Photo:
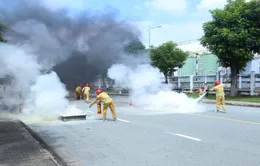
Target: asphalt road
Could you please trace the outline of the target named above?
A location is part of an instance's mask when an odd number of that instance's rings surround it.
[[[55,148],[61,148],[68,154],[73,156],[84,165],[89,166],[123,166],[131,166],[160,165],[207,166],[231,166],[260,165],[260,112],[259,108],[227,106],[227,113],[214,113],[215,105],[207,104],[203,104],[207,108],[207,112],[192,114],[179,114],[166,112],[145,111],[139,108],[133,106],[129,106],[127,98],[115,98],[117,105],[118,122],[109,121],[105,122],[99,120],[100,116],[95,113],[96,108],[92,108],[87,119],[82,121],[61,122],[57,121],[31,123],[33,122],[26,122],[29,126],[51,144]],[[83,101],[74,101],[73,103],[80,109],[86,110],[87,106]],[[108,117],[112,119],[110,112],[108,110]]]

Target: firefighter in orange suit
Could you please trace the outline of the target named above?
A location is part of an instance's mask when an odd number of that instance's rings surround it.
[[[205,93],[205,89],[204,86],[200,86],[202,87],[195,92],[199,94],[199,96],[200,96],[204,94]]]
[[[76,99],[79,100],[81,99],[82,95],[82,84],[80,84],[80,85],[76,87],[75,91],[76,95]]]
[[[221,104],[224,111],[225,112],[226,112],[225,99],[224,88],[224,84],[220,84],[219,81],[216,80],[214,83],[215,87],[214,87],[208,90],[213,91],[217,92],[216,93],[216,112],[218,112],[220,108],[220,106]]]
[[[96,92],[97,97],[96,98],[90,105],[89,108],[98,101],[102,101],[101,102],[103,105],[103,119],[105,122],[106,118],[106,115],[108,107],[110,108],[113,118],[116,121],[117,120],[115,108],[115,105],[112,98],[106,93],[101,90],[102,89],[97,89]]]
[[[85,87],[84,87],[82,91],[83,91],[86,103],[89,101],[89,96],[90,88],[88,82]]]

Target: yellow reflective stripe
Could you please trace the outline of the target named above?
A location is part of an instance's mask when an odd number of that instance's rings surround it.
[[[224,94],[224,92],[216,92],[216,96],[223,96]]]

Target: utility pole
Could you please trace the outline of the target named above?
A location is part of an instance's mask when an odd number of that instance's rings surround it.
[[[159,28],[162,26],[158,26],[152,27],[149,25],[148,33],[149,37],[148,41],[149,43],[148,47],[149,49],[149,54],[151,57],[151,29]]]
[[[149,56],[151,56],[151,51],[150,38],[151,33],[150,35],[150,33],[151,29],[149,24],[149,26],[148,33],[149,37],[148,41],[149,40],[148,46],[149,50]]]

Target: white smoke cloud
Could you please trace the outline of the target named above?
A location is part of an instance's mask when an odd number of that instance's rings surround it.
[[[31,84],[35,81],[40,73],[41,67],[36,61],[35,56],[33,56],[32,50],[27,46],[16,46],[8,44],[0,44],[0,61],[2,62],[1,67],[1,69],[3,73],[3,75],[9,75],[14,77],[14,80],[11,85],[11,88],[9,88],[9,92],[21,92],[23,96],[24,94],[24,90],[29,89]]]
[[[139,65],[135,68],[132,68],[123,64],[114,64],[108,71],[108,75],[110,78],[115,80],[116,85],[123,88],[127,88],[131,90],[131,95],[132,101],[134,105],[142,107],[147,110],[167,111],[171,111],[181,113],[188,113],[199,112],[204,111],[203,107],[197,104],[195,100],[188,98],[185,94],[172,91],[172,84],[162,84],[163,79],[163,75],[158,68],[155,68],[148,64]]]
[[[64,84],[61,83],[59,78],[55,72],[51,72],[51,73],[39,76],[35,84],[31,86],[30,90],[30,94],[29,98],[27,98],[25,106],[26,106],[27,111],[35,110],[38,115],[50,117],[56,117],[60,115],[66,108],[66,107],[69,103],[66,97],[68,93],[65,88]]]
[[[30,113],[31,112],[42,115],[50,117],[51,116],[56,116],[62,112],[68,104],[68,100],[66,98],[67,92],[64,85],[60,81],[56,73],[54,72],[47,74],[42,75],[41,72],[42,66],[37,62],[36,57],[33,52],[35,51],[28,46],[20,46],[8,44],[4,44],[0,43],[0,55],[1,69],[3,74],[8,75],[12,77],[11,83],[6,90],[5,94],[0,94],[4,96],[2,96],[1,103],[9,107],[10,108],[16,106],[16,107],[20,104],[25,104],[23,111]],[[18,112],[18,109],[15,111]]]

